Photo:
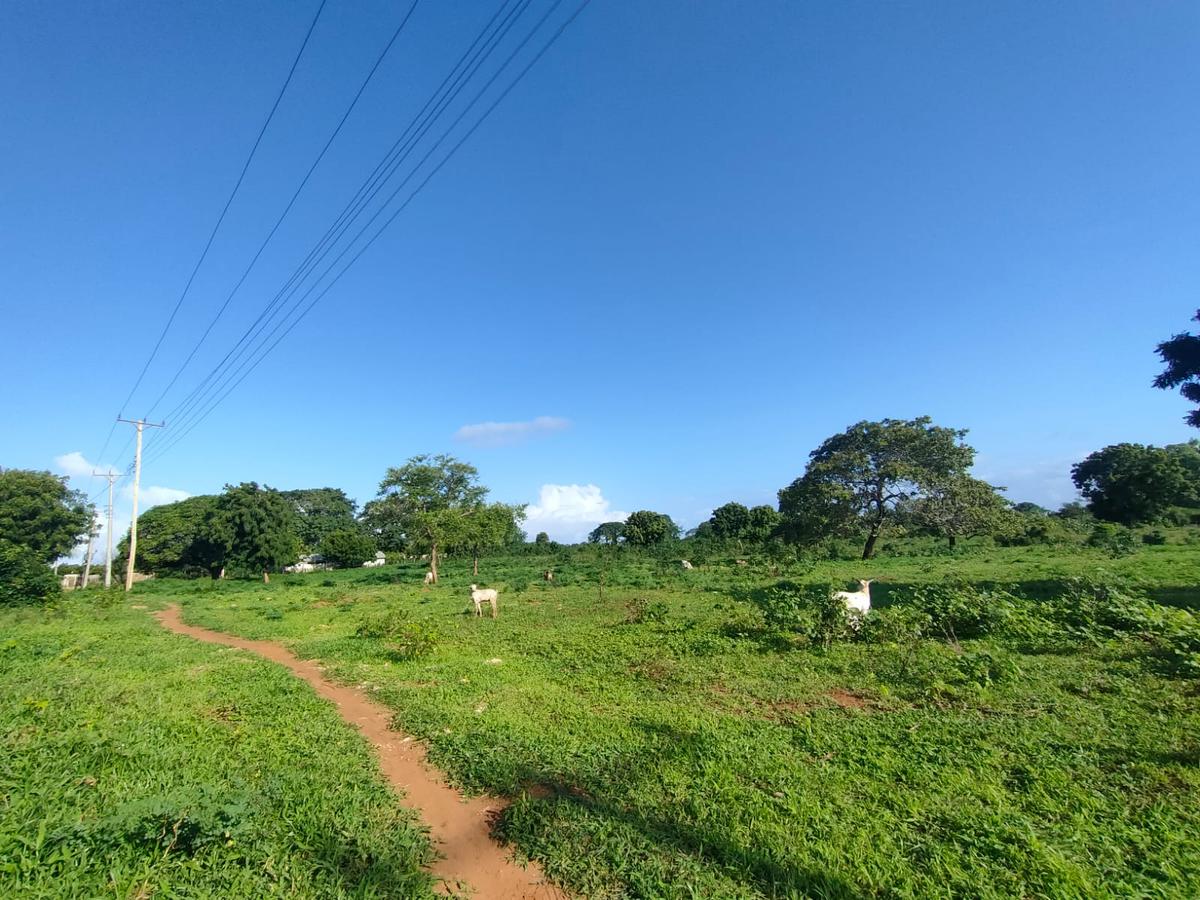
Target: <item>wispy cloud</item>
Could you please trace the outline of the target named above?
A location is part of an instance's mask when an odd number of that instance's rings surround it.
[[[570,421],[564,418],[549,416],[541,416],[528,421],[508,422],[488,422],[464,425],[455,432],[455,439],[463,442],[483,447],[512,445],[536,437],[564,430],[570,426]]]
[[[79,450],[56,456],[54,462],[57,469],[61,474],[65,474],[73,478],[91,478],[93,470],[100,471],[100,468],[87,460]]]
[[[546,484],[541,486],[538,502],[527,507],[527,517],[522,527],[530,536],[544,530],[552,539],[563,542],[575,542],[583,540],[596,525],[610,521],[624,521],[628,516],[627,512],[612,509],[609,502],[603,495],[599,486],[592,484],[584,485],[572,484],[566,485]]]

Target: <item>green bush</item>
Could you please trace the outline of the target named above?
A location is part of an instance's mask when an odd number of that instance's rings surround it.
[[[424,622],[404,622],[394,632],[391,638],[385,645],[393,654],[403,659],[413,659],[427,655],[435,649],[441,637],[438,631]]]
[[[1087,541],[1088,546],[1102,550],[1114,558],[1130,555],[1136,551],[1136,544],[1132,532],[1127,527],[1113,523],[1103,522],[1095,524]]]
[[[664,601],[651,601],[645,598],[634,598],[626,603],[626,624],[659,623],[664,622],[670,609]]]
[[[837,588],[828,584],[799,584],[788,581],[782,581],[769,588],[757,592],[754,596],[768,626],[775,631],[795,633],[811,642],[827,646],[836,640],[847,640],[855,635],[859,622],[859,617],[850,613],[843,602],[834,596]]]
[[[338,567],[347,568],[360,567],[362,563],[373,559],[377,550],[376,541],[370,536],[358,531],[350,530],[340,530],[329,533],[321,543],[319,553],[328,561]]]
[[[1159,546],[1167,544],[1167,535],[1161,530],[1156,529],[1142,534],[1141,539],[1142,543],[1146,545]]]
[[[909,606],[898,605],[880,609],[873,609],[863,622],[857,638],[865,643],[878,644],[909,645],[924,638],[928,634],[932,624],[931,617],[925,611]]]
[[[929,617],[932,628],[942,633],[950,640],[981,636],[1003,630],[1013,618],[1019,601],[1010,594],[1002,591],[982,590],[975,585],[955,580],[950,580],[944,583],[917,588],[905,603],[924,613]]]
[[[57,578],[52,571],[32,549],[0,541],[0,606],[7,605],[45,603],[60,595],[60,586]]]

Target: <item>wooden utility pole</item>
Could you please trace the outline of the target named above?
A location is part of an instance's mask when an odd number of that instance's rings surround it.
[[[125,585],[125,591],[129,592],[132,588],[136,557],[138,514],[138,496],[140,479],[143,431],[145,427],[164,427],[165,423],[147,423],[144,419],[134,420],[127,420],[119,417],[117,421],[128,423],[136,426],[136,441],[135,466],[132,499],[132,509],[129,554],[127,562]]]
[[[110,469],[107,473],[100,473],[93,471],[93,476],[102,475],[108,479],[108,502],[107,511],[105,573],[104,585],[107,590],[111,587],[112,553],[113,545],[113,493],[114,483],[118,475]]]

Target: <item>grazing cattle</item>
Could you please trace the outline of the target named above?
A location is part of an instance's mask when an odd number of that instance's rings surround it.
[[[379,558],[362,563],[362,567],[371,568],[385,566],[385,559]]]
[[[855,614],[859,617],[864,616],[869,612],[871,607],[869,586],[873,580],[866,580],[859,579],[860,590],[856,592],[839,591],[834,594],[835,598],[841,600],[850,612]]]
[[[682,567],[686,570],[692,570],[694,567],[690,561],[686,560],[681,560]]]
[[[474,605],[476,617],[482,617],[482,604],[486,602],[490,603],[492,612],[492,618],[495,619],[498,615],[498,592],[494,589],[478,589],[476,585],[472,583],[470,596]]]

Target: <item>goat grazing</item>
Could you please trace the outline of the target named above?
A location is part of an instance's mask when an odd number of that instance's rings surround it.
[[[476,584],[470,585],[471,591],[471,598],[474,605],[476,617],[482,617],[482,603],[489,602],[491,606],[493,620],[498,616],[498,592],[494,589],[478,589]]]
[[[694,568],[692,563],[687,560],[680,560],[681,563],[684,570],[691,570]]]
[[[548,569],[544,571],[543,576],[544,581],[548,582],[552,582],[554,580],[554,576],[552,570]]]
[[[860,590],[856,592],[838,591],[833,595],[840,600],[846,605],[848,611],[864,616],[869,612],[871,607],[869,586],[873,580],[858,579]]]
[[[424,577],[424,585],[430,585],[434,583],[434,575],[432,571],[427,571]]]

